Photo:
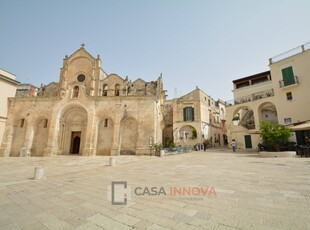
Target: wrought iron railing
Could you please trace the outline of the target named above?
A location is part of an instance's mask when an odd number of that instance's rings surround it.
[[[235,105],[240,104],[257,100],[269,97],[274,96],[274,91],[273,89],[269,89],[269,90],[262,91],[252,94],[242,97],[231,100],[225,102],[226,106],[226,107]]]
[[[292,81],[287,82],[289,81],[285,81],[283,80],[279,81],[280,87],[281,88],[286,87],[292,85],[299,84],[299,81],[297,76],[295,76],[290,80]]]

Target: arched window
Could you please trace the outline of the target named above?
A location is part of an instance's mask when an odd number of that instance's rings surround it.
[[[78,98],[79,92],[79,87],[77,86],[75,86],[73,90],[73,98]]]
[[[108,94],[108,86],[107,85],[103,85],[103,89],[102,96],[107,96]]]
[[[108,119],[105,119],[104,123],[104,127],[108,127]]]
[[[120,94],[120,85],[116,84],[118,85],[115,85],[115,96],[119,96]]]

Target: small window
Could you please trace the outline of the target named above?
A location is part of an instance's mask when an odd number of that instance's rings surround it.
[[[108,94],[108,86],[106,85],[104,85],[103,88],[102,96],[107,96]]]
[[[20,128],[23,128],[24,126],[25,119],[21,119],[20,124]]]
[[[289,92],[287,93],[286,94],[287,100],[292,100],[293,99],[292,94],[293,93]]]
[[[211,102],[209,98],[208,100],[208,106],[212,105],[211,104]]]
[[[48,119],[44,119],[44,126],[42,127],[47,128],[48,123]]]
[[[108,127],[108,119],[105,119],[104,123],[104,127]]]
[[[115,87],[115,96],[119,96],[120,94],[120,86],[117,84]]]
[[[75,86],[73,90],[73,98],[78,98],[79,92],[79,87],[77,86]]]
[[[290,124],[292,122],[291,118],[284,118],[284,123],[286,124]]]

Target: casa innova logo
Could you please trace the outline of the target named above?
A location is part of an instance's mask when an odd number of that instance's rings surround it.
[[[214,187],[196,186],[184,186],[180,187],[174,186],[169,187],[168,189],[161,186],[160,187],[156,186],[147,186],[141,187],[137,186],[133,190],[134,195],[138,197],[145,196],[159,197],[162,196],[186,197],[196,197],[215,196],[217,195]],[[110,200],[112,205],[127,205],[127,202],[132,199],[132,191],[131,186],[127,185],[127,181],[112,181],[107,190],[107,197],[109,202]]]

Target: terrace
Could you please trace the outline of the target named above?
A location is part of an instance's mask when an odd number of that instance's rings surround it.
[[[232,106],[235,105],[249,102],[253,101],[258,100],[269,97],[274,96],[274,91],[273,89],[269,89],[269,90],[262,91],[245,96],[231,100],[225,102],[226,107]]]
[[[303,52],[310,49],[310,42],[308,42],[304,44],[295,48],[278,55],[269,59],[269,63],[270,65],[276,62],[280,61],[284,59],[295,55]]]

